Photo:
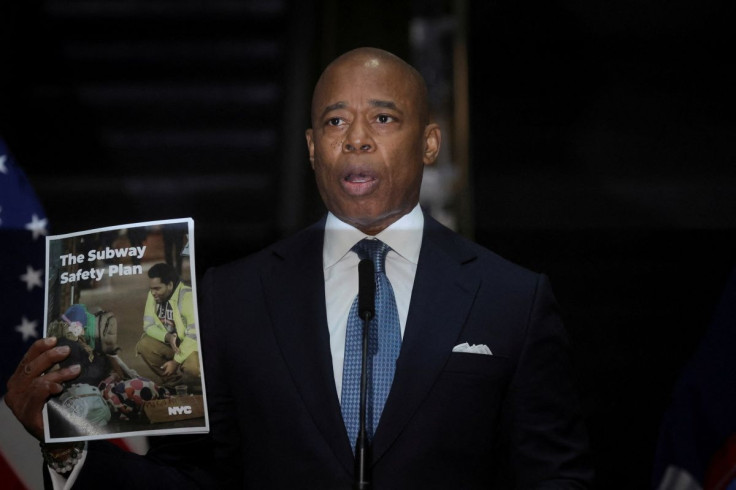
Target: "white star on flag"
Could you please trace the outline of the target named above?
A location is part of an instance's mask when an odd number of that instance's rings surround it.
[[[47,226],[47,218],[39,219],[35,213],[32,216],[32,221],[26,224],[25,228],[33,233],[33,240],[37,240],[38,236],[47,234],[46,226]]]
[[[27,290],[30,291],[32,290],[34,286],[43,287],[43,284],[41,279],[43,270],[34,270],[32,266],[27,265],[27,272],[20,276],[20,280],[26,283]]]
[[[36,321],[30,321],[23,315],[21,325],[16,326],[15,329],[18,332],[22,334],[24,342],[31,338],[38,338],[37,328],[38,324]]]
[[[39,489],[43,488],[43,463],[36,439],[30,436],[8,408],[3,398],[7,392],[6,381],[12,375],[25,352],[43,334],[44,312],[44,287],[32,287],[45,280],[45,242],[43,238],[34,240],[33,228],[25,228],[35,212],[35,228],[42,229],[51,227],[47,222],[38,222],[46,216],[43,208],[24,172],[15,162],[12,154],[0,135],[0,289],[3,314],[0,324],[0,415],[0,489]],[[39,278],[36,268],[43,271]],[[32,268],[23,276],[29,264]]]

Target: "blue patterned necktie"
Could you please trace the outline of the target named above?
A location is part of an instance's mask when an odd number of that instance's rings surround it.
[[[400,323],[393,289],[385,273],[385,259],[390,247],[378,239],[363,239],[351,249],[362,259],[370,259],[374,262],[376,279],[375,316],[370,322],[368,345],[366,413],[366,429],[368,440],[371,440],[377,426],[394,377],[395,368],[401,344]],[[352,448],[354,451],[359,425],[361,361],[363,320],[358,316],[358,302],[357,295],[350,309],[347,325],[341,401],[341,410]]]

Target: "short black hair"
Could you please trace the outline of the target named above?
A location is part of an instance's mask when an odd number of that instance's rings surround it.
[[[178,273],[176,271],[172,266],[166,263],[157,263],[150,268],[148,272],[148,278],[159,278],[163,284],[167,284],[170,282],[175,285],[178,283],[179,279]]]

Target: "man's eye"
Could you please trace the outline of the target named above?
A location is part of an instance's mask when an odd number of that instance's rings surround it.
[[[328,119],[328,125],[334,126],[338,126],[341,124],[342,120],[340,118],[334,117],[336,118],[332,118]]]
[[[382,114],[378,116],[377,119],[378,122],[383,124],[388,123],[394,121],[394,119],[393,117],[389,115]]]

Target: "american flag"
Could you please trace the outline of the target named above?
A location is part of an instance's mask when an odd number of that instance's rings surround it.
[[[660,490],[736,490],[736,382],[734,378],[736,367],[736,269],[734,268],[715,310],[709,326],[693,356],[681,372],[672,395],[671,403],[663,418],[653,467],[653,488]]]
[[[3,308],[0,317],[0,397],[5,397],[7,381],[31,343],[43,335],[44,293],[43,278],[45,266],[45,237],[47,233],[48,223],[42,206],[23,172],[14,161],[4,141],[0,137],[0,288]],[[43,488],[41,471],[42,463],[38,442],[26,432],[4,403],[0,401],[0,481],[6,490],[39,489]]]
[[[42,459],[38,441],[29,435],[13,415],[2,399],[5,395],[7,381],[31,344],[43,335],[45,251],[45,237],[48,233],[48,223],[42,205],[24,173],[14,160],[5,142],[0,136],[0,292],[2,296],[2,313],[0,317],[0,485],[3,490],[43,490]],[[149,446],[145,436],[110,441],[124,449],[144,455]]]

